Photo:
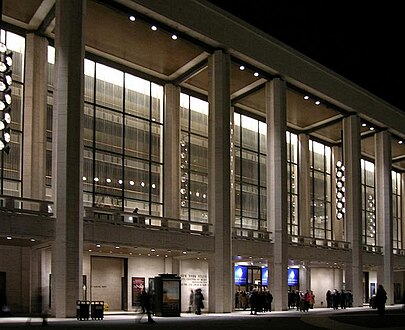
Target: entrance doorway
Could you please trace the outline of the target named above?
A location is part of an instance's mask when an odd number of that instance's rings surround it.
[[[91,301],[104,301],[105,306],[108,306],[108,310],[113,311],[121,310],[125,309],[127,305],[123,300],[127,298],[127,294],[122,290],[127,288],[127,274],[126,259],[120,258],[91,256]]]

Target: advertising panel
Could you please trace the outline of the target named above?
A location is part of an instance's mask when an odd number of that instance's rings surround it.
[[[299,284],[299,269],[297,268],[289,268],[288,271],[288,286],[298,286]]]
[[[247,283],[247,266],[235,266],[234,269],[234,275],[235,285],[246,285]]]
[[[268,284],[268,267],[264,267],[260,270],[262,271],[261,276],[261,283],[263,286],[267,286]]]

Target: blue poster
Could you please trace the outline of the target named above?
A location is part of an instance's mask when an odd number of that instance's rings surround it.
[[[299,269],[297,268],[289,268],[288,271],[288,286],[298,286],[299,284]]]
[[[246,285],[247,283],[247,266],[235,266],[234,269],[234,275],[235,285]]]
[[[269,285],[268,284],[268,267],[264,267],[262,268],[261,279],[261,284],[265,286]]]

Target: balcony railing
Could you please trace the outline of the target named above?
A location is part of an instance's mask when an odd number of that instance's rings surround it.
[[[322,248],[335,249],[342,249],[346,250],[350,249],[350,242],[332,240],[324,239],[309,237],[302,236],[290,235],[290,243],[291,245],[300,246],[309,246]]]
[[[194,221],[147,215],[137,214],[104,208],[85,207],[84,220],[89,222],[93,221],[98,222],[106,222],[118,225],[123,225],[154,230],[161,230],[174,231],[200,235],[212,235],[211,224],[209,223]]]
[[[233,239],[243,240],[260,241],[264,241],[271,242],[272,240],[272,233],[267,231],[261,230],[247,229],[243,228],[239,228],[233,227],[232,232]]]
[[[6,196],[2,195],[0,198],[0,211],[5,212],[9,212],[21,214],[25,214],[41,216],[47,216],[51,217],[53,214],[53,203],[49,201],[39,200],[34,199],[11,196]]]

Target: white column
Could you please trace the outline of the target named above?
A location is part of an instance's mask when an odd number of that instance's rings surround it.
[[[363,286],[362,281],[363,275],[362,252],[362,220],[361,207],[362,203],[361,194],[361,149],[360,126],[360,118],[355,115],[343,118],[343,162],[345,166],[345,210],[346,208],[345,218],[347,229],[347,241],[351,243],[351,264],[347,265],[345,278],[346,290],[352,291],[353,295],[353,306],[363,306]]]
[[[230,56],[218,50],[209,59],[209,142],[208,154],[209,168],[208,188],[209,196],[209,221],[213,223],[215,248],[213,264],[214,269],[210,273],[210,290],[215,291],[210,293],[210,311],[218,313],[231,312],[233,299],[231,286],[232,280],[232,240],[231,236],[232,222],[231,216],[230,185]]]
[[[269,231],[272,231],[273,243],[273,258],[269,266],[270,280],[270,286],[274,299],[274,304],[275,310],[286,310],[288,306],[287,296],[288,288],[287,278],[288,262],[287,206],[287,167],[286,122],[286,89],[285,82],[277,78],[266,84],[265,88],[267,128],[267,220]]]
[[[46,159],[46,125],[47,103],[47,51],[48,43],[46,38],[37,36],[33,32],[26,35],[26,52],[25,75],[24,98],[24,143],[23,147],[24,153],[23,171],[24,175],[23,182],[23,197],[37,199],[45,199]]]
[[[165,189],[164,194],[164,217],[179,219],[180,217],[180,88],[168,83],[165,87],[165,106],[164,121],[165,125],[164,134],[164,185]]]
[[[58,317],[76,317],[76,300],[81,298],[83,240],[83,204],[82,189],[83,145],[83,77],[84,55],[84,31],[83,24],[86,5],[86,1],[78,0],[65,1],[57,0],[56,5],[56,19],[55,48],[56,52],[55,73],[56,83],[54,98],[53,145],[54,168],[53,179],[53,190],[55,194],[55,213],[56,217],[55,230],[55,240],[53,248],[52,265],[52,278],[53,306],[52,314]]]
[[[383,255],[382,278],[378,276],[378,284],[382,284],[387,292],[387,304],[394,304],[393,269],[393,246],[392,201],[392,178],[391,171],[392,167],[391,144],[391,137],[389,132],[386,130],[375,134],[375,146],[376,150],[375,167],[376,189],[376,199],[377,233],[377,245],[383,246]]]
[[[310,178],[310,159],[309,140],[309,136],[305,134],[298,134],[299,144],[299,173],[298,177],[299,181],[299,206],[299,224],[300,236],[310,237],[311,219],[311,204],[310,187],[311,183]]]

